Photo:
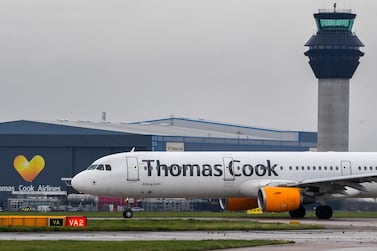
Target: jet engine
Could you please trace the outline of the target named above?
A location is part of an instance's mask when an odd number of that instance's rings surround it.
[[[253,209],[258,207],[258,204],[257,199],[253,198],[228,198],[226,199],[219,199],[220,205],[223,210],[235,211],[239,211]]]
[[[303,197],[301,191],[302,189],[298,188],[282,187],[261,187],[258,192],[258,204],[261,209],[265,212],[283,212],[295,210],[299,208],[303,203]]]

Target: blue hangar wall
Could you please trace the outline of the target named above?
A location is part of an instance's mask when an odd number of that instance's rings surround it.
[[[11,122],[0,123],[0,206],[4,205],[13,192],[48,192],[64,191],[68,188],[60,178],[69,178],[88,167],[94,160],[107,154],[128,151],[135,147],[137,151],[166,151],[169,144],[183,145],[185,151],[263,151],[306,151],[316,146],[316,133],[300,132],[297,140],[293,141],[266,140],[189,136],[170,136],[168,131],[165,136],[157,135],[157,131],[145,131],[141,134],[118,131],[113,131],[110,124],[107,130],[93,129],[83,127],[30,121],[15,121]]]
[[[178,136],[172,136],[173,133],[166,130],[166,136],[158,135],[153,136],[152,147],[153,151],[164,151],[169,150],[169,143],[181,143],[181,150],[188,151],[307,151],[317,146],[317,132],[293,131],[285,131],[252,127],[201,120],[171,117],[162,119],[137,122],[132,124],[146,127],[160,125],[159,131],[168,128],[180,128],[182,134]],[[179,146],[170,145],[170,148],[175,147],[179,148]],[[186,132],[186,136],[181,136]],[[184,130],[191,130],[188,132]]]
[[[182,147],[184,151],[309,151],[313,148],[316,148],[316,133],[310,133],[300,132],[298,141],[269,140],[226,138],[215,138],[193,137],[171,136],[152,136],[152,151],[168,151],[168,145],[172,143],[182,143]]]
[[[105,155],[112,153],[127,151],[135,147],[139,150],[151,151],[151,136],[139,135],[99,130],[88,129],[50,124],[26,121],[17,121],[15,122],[0,123],[0,206],[5,202],[12,192],[47,192],[65,191],[66,187],[61,178],[68,178],[86,168],[96,159]]]

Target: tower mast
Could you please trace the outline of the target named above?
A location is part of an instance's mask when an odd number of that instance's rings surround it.
[[[310,49],[304,53],[309,59],[309,63],[318,81],[318,151],[348,151],[349,147],[349,80],[351,79],[359,64],[359,58],[365,54],[359,50],[364,45],[352,31],[353,26],[356,14],[351,13],[351,10],[337,10],[334,3],[334,10],[320,10],[314,16],[317,26],[317,33],[311,37],[305,45]]]

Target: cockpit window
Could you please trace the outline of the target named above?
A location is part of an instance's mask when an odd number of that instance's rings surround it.
[[[96,169],[97,165],[91,165],[86,169],[88,170],[92,170]]]
[[[111,165],[107,164],[105,165],[106,171],[111,171]]]
[[[104,165],[100,164],[102,165],[98,165],[96,169],[97,170],[104,170]]]
[[[90,165],[87,169],[88,170],[99,170],[104,171],[102,170],[111,171],[112,167],[111,169],[111,165],[107,164],[94,164]]]

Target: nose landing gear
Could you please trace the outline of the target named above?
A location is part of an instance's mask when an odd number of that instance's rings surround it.
[[[125,198],[125,205],[126,205],[124,210],[123,213],[123,217],[126,218],[132,218],[133,216],[133,211],[131,210],[131,206],[129,202],[129,199],[127,198]]]
[[[131,209],[129,208],[128,208],[124,210],[123,213],[123,217],[126,218],[132,218],[133,217],[133,213]]]

